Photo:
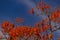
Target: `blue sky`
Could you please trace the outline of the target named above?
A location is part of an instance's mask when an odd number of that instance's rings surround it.
[[[18,0],[0,0],[0,19],[2,20],[6,20],[10,19],[12,22],[14,18],[19,17],[24,18],[25,19],[25,23],[29,25],[29,24],[33,25],[33,23],[37,21],[38,17],[34,16],[35,15],[30,15],[28,12],[29,9],[31,9],[27,6],[30,4],[24,4],[22,0],[22,4],[21,2],[18,2]],[[32,4],[32,6],[33,6],[33,5]],[[39,20],[40,22],[40,19]]]
[[[41,16],[37,17],[39,16],[35,16],[28,13],[28,10],[32,9],[30,8],[35,8],[37,4],[38,1],[42,1],[40,0],[0,0],[0,20],[3,21],[8,20],[15,21],[13,20],[17,17],[24,18],[25,22],[22,24],[29,25],[34,25],[35,22],[40,22],[41,20]],[[55,6],[60,7],[60,0],[44,0],[45,2],[50,3],[51,6]],[[57,40],[57,37],[60,36],[59,33],[54,32],[55,35],[56,33],[55,38],[54,40]]]

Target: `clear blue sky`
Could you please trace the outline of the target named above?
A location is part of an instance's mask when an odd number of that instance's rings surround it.
[[[24,18],[25,20],[24,24],[26,24],[26,25],[33,25],[35,22],[39,22],[41,20],[41,17],[37,17],[37,16],[31,15],[28,13],[28,10],[30,10],[30,8],[31,8],[37,5],[36,4],[38,1],[40,1],[40,0],[32,0],[32,1],[31,0],[26,0],[24,1],[24,0],[0,0],[0,20],[3,20],[4,21],[4,20],[7,20],[10,19],[11,21],[15,21],[13,19],[17,17],[21,17],[21,18]],[[50,3],[51,6],[57,6],[57,7],[60,7],[60,0],[44,0],[45,2]],[[54,32],[55,37],[54,40],[57,40],[57,37],[60,36],[59,33]],[[29,2],[32,2],[32,3]],[[34,3],[32,4],[32,3]],[[31,5],[30,5],[31,4]]]

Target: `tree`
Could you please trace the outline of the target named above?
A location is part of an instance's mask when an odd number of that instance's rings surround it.
[[[41,11],[42,12],[37,15],[39,16],[42,15],[42,18],[45,14],[46,18],[44,20],[43,17],[40,23],[35,23],[34,25],[36,26],[32,27],[34,26],[27,26],[25,25],[21,26],[17,26],[15,27],[14,23],[9,22],[11,21],[7,21],[1,24],[3,25],[1,26],[4,30],[3,29],[4,34],[8,34],[9,36],[10,37],[6,39],[11,40],[23,40],[21,39],[26,40],[53,40],[53,36],[54,38],[53,32],[60,29],[60,27],[57,27],[56,23],[57,25],[60,21],[60,9],[56,8],[54,9],[56,10],[49,11],[51,10],[51,6],[50,5],[45,3],[46,2],[41,1],[43,2],[39,2],[37,8],[37,9]],[[35,13],[34,8],[33,7],[31,11],[34,16]],[[24,22],[19,18],[18,17],[17,22]],[[52,22],[56,24],[54,26],[51,24]],[[59,38],[56,40],[60,40],[60,36]],[[39,15],[39,14],[40,14],[41,15]],[[53,29],[54,28],[56,29]]]

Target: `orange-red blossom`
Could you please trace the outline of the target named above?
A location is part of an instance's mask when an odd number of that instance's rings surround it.
[[[38,36],[41,37],[40,33],[43,32],[47,32],[47,31],[49,27],[51,31],[53,29],[47,25],[44,24],[44,20],[41,20],[43,21],[39,24],[40,23],[36,23],[35,26],[36,27],[30,26],[17,26],[15,27],[14,23],[9,23],[11,22],[7,21],[2,24],[2,28],[4,29],[4,33],[7,33],[5,32],[9,33],[10,36],[15,40],[15,39],[18,40],[15,38],[20,37],[28,36],[31,37],[33,34]],[[42,27],[40,27],[40,25],[41,23]],[[45,39],[46,39],[46,38],[45,37]]]

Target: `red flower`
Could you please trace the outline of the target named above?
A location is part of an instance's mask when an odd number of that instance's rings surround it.
[[[46,26],[42,26],[42,29],[45,33],[47,31],[48,27]]]
[[[35,23],[35,27],[40,27],[40,24],[39,23]]]
[[[8,30],[4,29],[3,32],[6,33],[7,31]]]
[[[53,38],[53,34],[49,34],[49,38],[52,39]]]
[[[42,20],[41,23],[42,26],[44,26],[44,22],[46,21]]]
[[[33,15],[34,13],[34,9],[33,7],[31,11],[32,13]]]
[[[6,28],[6,24],[4,22],[2,25],[2,28]]]
[[[55,18],[52,14],[52,16],[50,16],[50,18],[53,22]]]
[[[60,37],[57,39],[60,40]]]
[[[2,23],[2,28],[7,28],[10,23],[10,21],[5,21],[7,22]]]

